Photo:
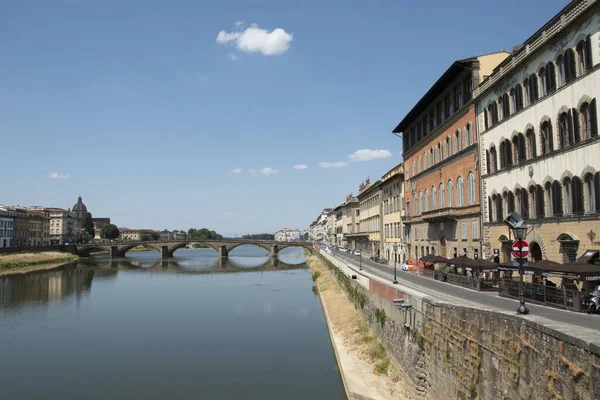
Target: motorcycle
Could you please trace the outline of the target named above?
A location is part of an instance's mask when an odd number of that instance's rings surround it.
[[[588,310],[588,314],[596,313],[600,313],[600,288],[596,288],[591,294],[589,302]]]

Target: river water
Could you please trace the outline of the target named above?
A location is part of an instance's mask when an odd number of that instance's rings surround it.
[[[163,263],[156,252],[128,253],[127,257],[116,261],[101,256],[79,261],[54,270],[0,278],[0,399],[345,399],[320,303],[311,290],[313,285],[302,251],[293,247],[282,250],[277,262],[270,259],[266,250],[251,246],[242,246],[231,251],[229,259],[220,260],[214,250],[178,250],[172,260]]]

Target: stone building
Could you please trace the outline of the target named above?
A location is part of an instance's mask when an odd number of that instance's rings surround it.
[[[502,261],[510,261],[511,234],[502,221],[513,210],[521,214],[529,228],[527,239],[532,260],[546,259],[557,262],[573,261],[591,247],[598,248],[599,243],[594,241],[595,234],[600,232],[600,140],[598,136],[597,97],[600,92],[600,35],[597,30],[600,17],[600,3],[596,1],[577,0],[571,2],[507,57],[473,93],[477,104],[482,180],[483,252],[486,257],[499,251]]]
[[[16,246],[15,235],[15,222],[16,212],[8,207],[4,206],[0,206],[0,248],[7,248]]]
[[[172,236],[173,240],[186,240],[187,238],[187,233],[183,231],[180,231],[176,230],[172,232]]]
[[[160,240],[173,240],[173,232],[170,231],[165,229],[159,233],[159,236]]]
[[[127,241],[142,241],[146,237],[150,237],[153,235],[158,235],[160,238],[160,232],[155,230],[147,229],[137,229],[119,228],[119,235],[118,240]]]
[[[8,207],[14,212],[15,220],[15,247],[24,247],[43,246],[44,244],[45,226],[47,218],[44,213],[34,210],[30,210],[26,207],[20,206]]]
[[[395,256],[398,262],[403,261],[405,252],[402,239],[403,227],[401,217],[403,213],[402,206],[402,199],[404,199],[404,164],[400,163],[382,176],[382,190],[382,207],[383,211],[382,218],[383,227],[382,244],[382,256],[388,260],[394,260]],[[394,244],[398,246],[394,254]]]
[[[414,259],[432,253],[448,257],[467,255],[472,258],[480,257],[480,217],[479,194],[479,155],[475,125],[475,113],[472,91],[508,55],[505,51],[459,60],[453,63],[408,113],[392,132],[396,134],[402,133],[405,174],[405,193],[406,215],[404,219],[406,239],[411,243],[407,256]]]
[[[102,230],[105,226],[110,224],[110,218],[92,218],[92,221],[94,229],[94,235],[95,233],[94,239],[96,240],[101,239],[101,232]]]
[[[353,234],[358,232],[359,212],[359,203],[357,198],[350,193],[343,204],[341,209],[342,213],[341,223],[343,236],[342,243],[343,247],[351,247],[351,243],[348,239],[348,235]]]
[[[58,244],[75,243],[79,239],[80,225],[75,213],[71,211],[60,208],[46,208],[49,220],[49,235],[51,244]]]

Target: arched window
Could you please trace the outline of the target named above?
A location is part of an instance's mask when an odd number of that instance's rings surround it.
[[[572,201],[571,210],[573,214],[582,214],[584,211],[583,185],[581,179],[578,177],[573,177],[571,181],[571,195]]]
[[[434,164],[434,152],[433,147],[431,147],[429,153],[429,167],[433,166]]]
[[[440,182],[439,189],[439,206],[440,208],[444,208],[445,207],[444,194],[444,185],[441,183]]]
[[[454,207],[453,190],[453,184],[451,180],[448,181],[447,189],[448,207]]]
[[[491,172],[496,172],[498,168],[497,167],[497,154],[496,149],[493,145],[490,149],[490,162],[488,167],[488,171]]]
[[[526,157],[528,160],[536,157],[536,148],[535,143],[536,145],[535,135],[533,129],[528,129],[526,133],[526,151],[527,155]]]
[[[446,148],[448,156],[451,156],[452,154],[451,139],[449,135],[446,139]]]
[[[489,195],[488,197],[488,220],[489,222],[493,222],[494,220],[493,206],[492,199]]]
[[[427,156],[427,152],[424,152],[423,155],[422,166],[418,167],[420,168],[420,171],[424,170],[428,167]]]
[[[597,198],[600,193],[600,189],[599,184],[597,179],[598,173],[596,175],[589,173],[584,177],[585,185],[585,211],[589,213],[598,211],[599,199]]]
[[[412,170],[414,176],[416,174],[420,171],[418,171],[416,166],[420,164],[420,156],[418,159],[418,164],[417,161],[413,159],[412,166]]]
[[[432,187],[431,192],[431,206],[432,210],[438,209],[437,208],[437,195],[435,187]]]
[[[546,95],[548,91],[547,90],[548,87],[547,78],[545,67],[543,67],[539,70],[538,74],[540,85],[539,90],[541,98],[542,97]]]
[[[556,77],[554,64],[552,62],[548,62],[546,65],[545,71],[546,79],[546,93],[550,93],[556,89]]]
[[[447,140],[443,142],[443,159],[447,159],[448,157],[448,149]]]
[[[537,75],[533,74],[531,74],[529,78],[530,92],[530,103],[532,103],[538,100],[539,96],[538,83]]]
[[[565,56],[561,55],[557,58],[556,63],[556,64],[558,71],[558,86],[560,86],[564,85],[566,81],[565,74],[565,68],[564,57]]]
[[[544,192],[543,188],[539,185],[532,185],[529,189],[531,209],[531,218],[542,218],[545,216],[544,201]]]
[[[474,143],[472,129],[472,124],[469,122],[466,127],[466,136],[467,134],[466,146],[471,145]]]
[[[525,94],[524,101],[524,105],[527,106],[530,104],[531,104],[531,91],[530,93],[531,87],[529,83],[529,78],[525,78],[524,82],[523,80],[524,96]]]
[[[460,130],[457,130],[455,133],[454,154],[463,149],[462,148],[461,139]]]
[[[423,199],[422,192],[419,192],[419,216],[422,212],[423,208]]]
[[[461,176],[459,176],[457,180],[457,207],[462,207],[464,204],[464,185],[463,180]]]
[[[568,215],[572,214],[572,206],[573,200],[572,195],[571,180],[570,178],[566,178],[563,182],[564,191],[565,199],[565,213]]]
[[[523,109],[524,104],[523,103],[523,92],[521,84],[517,84],[514,89],[515,101],[515,110],[518,111],[522,109]]]
[[[576,78],[577,74],[575,56],[573,49],[567,49],[564,54],[564,63],[565,81],[568,82]]]
[[[588,103],[583,103],[580,108],[580,121],[579,125],[581,130],[580,136],[585,140],[591,138],[591,118],[590,107]]]
[[[425,212],[429,211],[429,194],[428,189],[425,189],[424,194],[424,212]]]
[[[509,96],[507,93],[504,93],[502,97],[502,109],[503,119],[507,118],[511,115],[511,110]]]
[[[522,133],[520,133],[514,137],[512,142],[513,146],[513,151],[514,157],[512,161],[513,165],[518,165],[522,163],[525,159],[525,139]]]
[[[560,147],[563,148],[568,146],[574,143],[572,127],[571,122],[570,113],[564,112],[559,115],[559,129]]]
[[[503,206],[502,197],[498,194],[496,194],[491,197],[495,206],[495,221],[502,221],[503,219]]]
[[[553,141],[552,126],[550,121],[544,121],[541,126],[540,132],[541,148],[541,154],[545,154],[549,153],[553,151]]]
[[[529,197],[528,192],[524,189],[517,189],[516,192],[517,203],[518,203],[517,211],[524,219],[528,219],[530,218],[529,211]]]
[[[562,193],[562,188],[560,182],[555,179],[552,184],[552,189],[551,193],[552,201],[552,216],[563,216]]]
[[[468,204],[471,205],[475,204],[475,179],[474,175],[471,171],[468,176]]]
[[[503,193],[503,200],[505,212],[505,215],[509,215],[511,212],[515,211],[515,197],[513,192],[512,191],[508,191]],[[502,216],[503,220],[504,216]]]
[[[419,215],[418,214],[418,206],[416,193],[413,193],[413,216]]]

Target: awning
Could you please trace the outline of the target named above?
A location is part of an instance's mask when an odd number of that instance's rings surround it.
[[[498,264],[482,259],[474,260],[464,255],[457,257],[453,258],[447,261],[448,264],[452,264],[460,266],[469,267],[480,270],[487,269],[497,269]]]

